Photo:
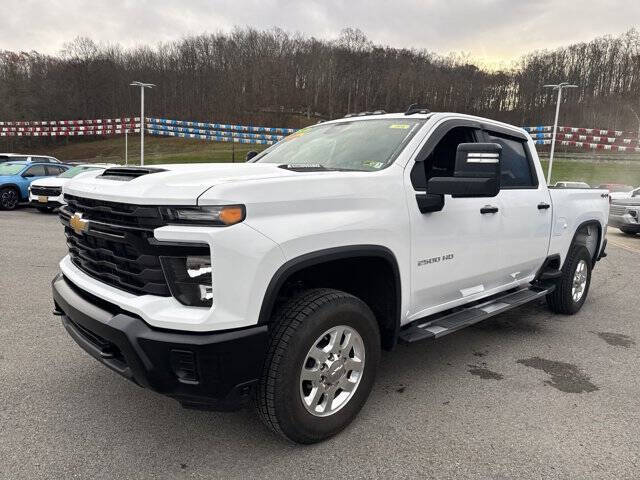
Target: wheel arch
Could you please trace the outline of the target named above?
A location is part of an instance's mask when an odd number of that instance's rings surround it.
[[[353,245],[319,250],[302,255],[289,260],[278,269],[270,280],[264,295],[259,315],[258,324],[264,324],[269,323],[280,299],[285,294],[286,287],[298,278],[302,277],[306,273],[312,273],[322,269],[330,272],[334,269],[343,269],[353,267],[354,263],[360,266],[369,262],[382,262],[389,269],[386,273],[391,278],[377,279],[383,281],[390,280],[393,289],[388,298],[392,301],[388,308],[388,312],[382,312],[383,307],[370,304],[370,295],[364,294],[365,298],[348,288],[343,287],[344,279],[320,285],[344,290],[357,296],[367,303],[374,313],[381,329],[382,347],[389,350],[395,346],[400,327],[402,293],[400,271],[396,257],[389,248],[377,245]],[[368,290],[360,285],[362,291]]]
[[[581,245],[586,247],[589,252],[592,259],[592,267],[599,258],[603,243],[603,227],[599,221],[595,219],[585,221],[578,225],[575,231],[571,242],[569,245],[569,250],[575,245]],[[590,229],[595,228],[597,236],[595,242],[589,239],[592,235]],[[564,256],[563,261],[563,268],[568,256],[568,249],[567,252]]]

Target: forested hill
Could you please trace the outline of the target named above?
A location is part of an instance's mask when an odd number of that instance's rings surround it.
[[[482,115],[524,125],[551,123],[555,104],[555,93],[542,90],[542,84],[568,80],[581,86],[568,92],[562,121],[565,125],[636,130],[638,123],[634,111],[640,115],[640,33],[635,29],[617,37],[605,37],[551,51],[537,51],[524,56],[510,70],[492,71],[479,68],[464,56],[440,56],[424,50],[401,49],[372,44],[359,30],[348,29],[336,40],[324,40],[272,30],[237,29],[232,32],[192,36],[178,41],[133,49],[124,49],[116,45],[98,45],[89,39],[81,38],[71,41],[57,57],[31,52],[0,52],[0,121],[105,118],[134,114],[139,111],[139,92],[128,84],[134,80],[156,83],[157,87],[147,95],[147,111],[155,115],[184,119],[291,126],[342,116],[348,112],[379,109],[397,111],[405,109],[409,103],[420,102],[437,111],[455,111]]]

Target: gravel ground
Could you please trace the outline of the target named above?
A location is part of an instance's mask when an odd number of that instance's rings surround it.
[[[344,433],[322,444],[304,447],[287,444],[267,432],[251,409],[235,413],[212,413],[183,410],[176,402],[140,388],[108,370],[86,354],[69,337],[57,317],[51,315],[50,282],[65,251],[64,235],[55,215],[45,215],[28,208],[0,214],[0,479],[58,478],[422,478],[517,479],[532,478],[637,478],[640,465],[640,332],[637,279],[640,265],[640,238],[625,237],[616,231],[609,232],[609,256],[597,265],[588,299],[580,313],[571,317],[553,316],[542,302],[504,314],[433,343],[417,343],[385,353],[376,386],[362,413]]]

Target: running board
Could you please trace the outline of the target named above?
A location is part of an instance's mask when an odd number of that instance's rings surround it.
[[[556,286],[552,285],[544,288],[535,286],[504,294],[487,301],[464,308],[432,320],[427,318],[413,323],[399,333],[399,341],[405,344],[427,339],[436,339],[494,316],[545,296],[553,291]]]

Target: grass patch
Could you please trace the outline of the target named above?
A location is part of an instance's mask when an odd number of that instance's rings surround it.
[[[635,186],[640,185],[640,156],[631,154],[595,154],[591,152],[577,152],[565,153],[559,152],[555,156],[552,178],[552,183],[563,180],[570,181],[583,181],[593,186],[605,183],[621,183]],[[145,141],[145,164],[220,162],[243,162],[247,152],[251,150],[260,151],[267,147],[263,145],[236,144],[181,138],[146,136]],[[125,151],[125,137],[109,137],[104,139],[72,138],[61,144],[31,148],[27,145],[17,150],[22,153],[28,153],[53,155],[64,161],[84,161],[93,162],[124,163]],[[130,135],[128,141],[129,164],[134,165],[139,164],[140,140],[138,135]],[[547,160],[543,158],[542,163],[545,174],[547,170]]]

